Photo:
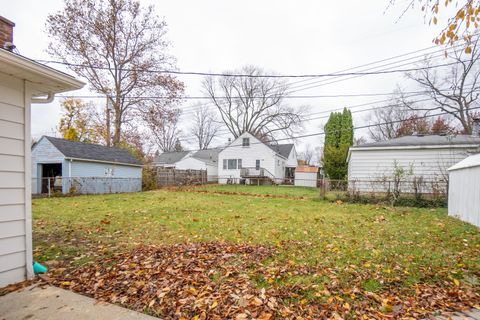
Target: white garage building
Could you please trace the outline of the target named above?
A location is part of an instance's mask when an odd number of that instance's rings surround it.
[[[449,173],[449,185],[448,208],[448,214],[464,221],[480,227],[480,154],[476,154],[461,161],[448,169]]]
[[[0,32],[0,287],[13,283],[22,281],[33,276],[32,259],[32,229],[31,206],[31,134],[30,130],[31,116],[31,104],[40,103],[48,103],[52,101],[55,93],[64,92],[82,88],[84,84],[68,75],[6,50],[12,41],[13,23],[0,16],[0,28],[4,32]],[[11,33],[5,34],[5,29]]]

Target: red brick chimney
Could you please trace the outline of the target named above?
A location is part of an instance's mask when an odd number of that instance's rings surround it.
[[[1,16],[0,17],[0,47],[1,49],[5,49],[9,51],[12,51],[15,47],[13,44],[13,28],[15,25],[13,22]]]

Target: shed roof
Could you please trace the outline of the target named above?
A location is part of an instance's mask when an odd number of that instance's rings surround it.
[[[165,152],[155,157],[154,162],[154,164],[159,165],[163,165],[174,164],[182,159],[189,154],[189,151],[181,151],[179,152]]]
[[[480,166],[480,154],[476,154],[468,157],[452,166],[453,167],[448,168],[448,171],[456,170],[461,169],[475,167]]]
[[[301,165],[302,166],[298,166],[295,170],[295,172],[312,173],[317,173],[319,169],[319,168],[315,166]]]
[[[294,144],[277,144],[275,145],[268,145],[270,148],[278,154],[286,158],[288,158],[292,149],[294,146]]]
[[[108,147],[100,145],[72,141],[48,136],[41,137],[45,138],[53,144],[66,158],[70,158],[88,160],[92,160],[123,164],[127,164],[140,165],[141,163],[130,154],[127,150],[113,147]]]
[[[389,148],[387,147],[417,146],[415,147],[424,146],[439,146],[462,145],[480,145],[480,137],[476,137],[469,135],[412,135],[410,136],[405,136],[384,141],[369,143],[364,144],[352,147],[351,149],[358,149],[374,147],[382,147]]]

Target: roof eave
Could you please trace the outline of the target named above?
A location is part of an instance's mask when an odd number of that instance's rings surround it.
[[[349,152],[359,150],[359,151],[370,150],[383,150],[390,149],[394,150],[403,149],[438,149],[461,148],[476,148],[480,147],[480,144],[446,144],[442,145],[429,145],[411,146],[413,145],[407,146],[392,146],[364,147],[358,146],[349,148]]]
[[[65,157],[66,160],[79,161],[90,162],[105,163],[117,165],[133,166],[138,167],[143,167],[143,165],[139,163],[137,164],[128,163],[122,162],[118,162],[102,160],[90,159],[81,158],[71,157]]]
[[[21,70],[27,79],[28,80],[28,75],[39,76],[54,82],[58,85],[55,90],[49,89],[48,91],[52,93],[58,93],[80,89],[84,87],[85,83],[67,74],[32,60],[17,54],[12,53],[6,50],[0,49],[0,61],[8,64],[15,68],[15,70]],[[37,83],[33,81],[34,84],[40,88],[42,87],[42,83]],[[14,73],[12,76],[16,76]]]

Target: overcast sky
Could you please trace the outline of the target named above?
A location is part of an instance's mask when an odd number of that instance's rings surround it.
[[[439,29],[424,23],[422,13],[417,10],[410,10],[397,22],[398,17],[405,8],[405,1],[399,1],[396,6],[385,11],[389,0],[351,1],[302,1],[257,0],[227,1],[223,0],[201,1],[152,1],[144,0],[142,4],[154,4],[158,15],[164,18],[168,25],[168,38],[171,43],[170,53],[176,57],[178,68],[183,71],[203,71],[220,72],[251,64],[281,74],[329,73],[433,46],[432,41]],[[15,22],[14,42],[21,54],[34,59],[50,59],[45,51],[48,45],[48,37],[45,32],[45,22],[48,14],[60,10],[64,4],[62,0],[18,0],[2,3],[0,14]],[[323,95],[373,93],[387,93],[393,91],[398,83],[409,89],[409,85],[401,74],[367,76],[313,88],[296,92],[297,95]],[[32,133],[34,137],[52,133],[60,117],[59,98],[54,103],[47,105],[34,105],[32,113]],[[315,99],[287,100],[294,105],[309,105],[312,113],[381,100],[387,97],[371,97],[329,98]],[[181,76],[181,80],[185,82],[187,95],[203,95],[200,91],[201,77]],[[304,134],[319,132],[327,119],[316,119],[305,124]],[[320,145],[320,137],[296,140],[298,148],[302,149],[307,144]],[[360,125],[368,122],[367,113],[354,113],[354,125]],[[182,121],[183,131],[188,131],[189,122],[186,115]],[[190,111],[192,102],[187,100],[183,107]],[[319,79],[299,83],[317,85]],[[222,135],[216,143],[223,143],[229,137]],[[87,89],[73,94],[88,94]],[[96,100],[99,105],[105,102]]]

